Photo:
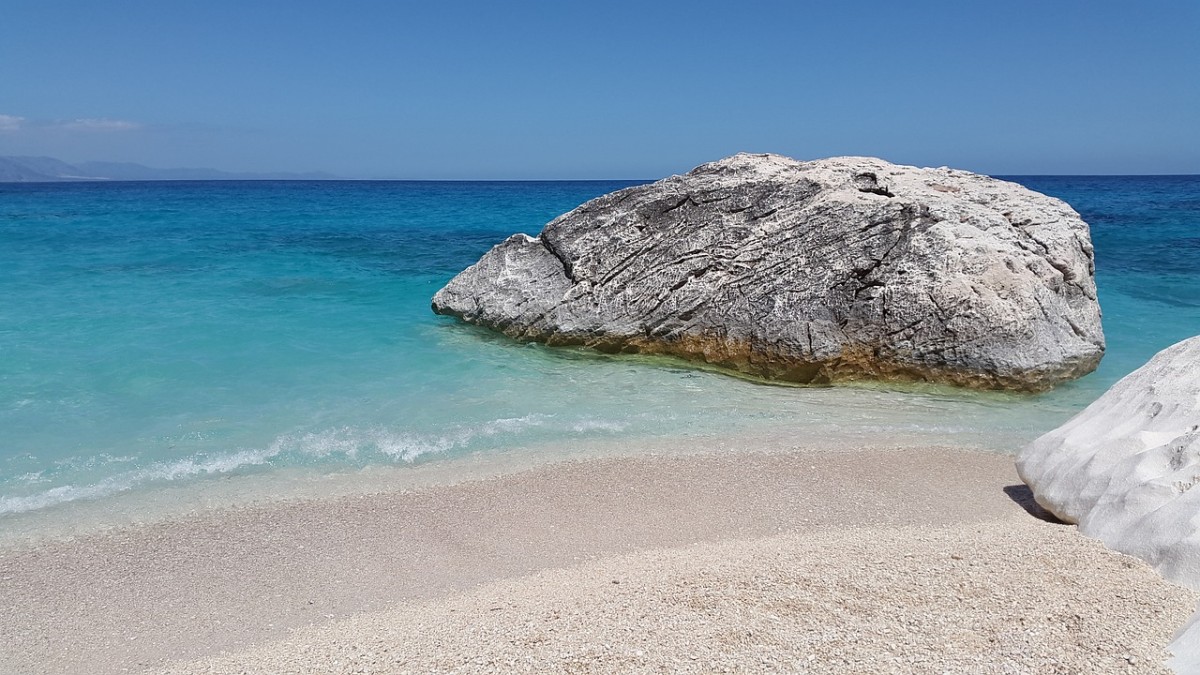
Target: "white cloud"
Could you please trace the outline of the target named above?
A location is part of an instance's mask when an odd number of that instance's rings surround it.
[[[78,118],[67,120],[30,120],[24,117],[4,114],[0,114],[0,133],[7,132],[30,131],[28,132],[47,131],[94,132],[98,133],[132,131],[142,129],[143,125],[139,123],[125,120],[106,118]]]
[[[131,121],[103,118],[80,118],[55,125],[61,128],[73,131],[95,131],[100,132],[129,131],[141,128],[140,124]]]
[[[19,130],[26,119],[24,117],[0,114],[0,132],[8,132]]]

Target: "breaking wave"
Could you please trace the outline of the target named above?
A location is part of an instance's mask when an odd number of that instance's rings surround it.
[[[50,481],[39,471],[16,476],[10,485],[27,494],[0,494],[0,515],[23,513],[74,501],[98,499],[162,482],[179,481],[285,466],[307,466],[360,467],[376,464],[411,464],[422,459],[492,446],[506,446],[526,440],[535,440],[538,434],[560,438],[619,433],[629,428],[627,422],[583,417],[563,419],[555,415],[535,415],[495,419],[475,425],[457,427],[440,434],[423,434],[379,428],[366,429],[345,427],[306,433],[281,435],[263,449],[239,449],[223,453],[201,453],[184,458],[160,461],[96,478],[35,490]],[[129,458],[101,455],[88,466],[101,469],[128,465]]]

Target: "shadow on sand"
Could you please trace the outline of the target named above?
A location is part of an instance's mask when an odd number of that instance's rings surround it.
[[[1027,485],[1019,484],[1004,487],[1003,491],[1011,500],[1020,506],[1028,513],[1038,519],[1055,524],[1069,524],[1055,516],[1037,503],[1031,490]]]

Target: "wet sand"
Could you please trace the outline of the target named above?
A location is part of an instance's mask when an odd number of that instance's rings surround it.
[[[934,669],[981,672],[1159,672],[1166,643],[1195,607],[1196,594],[1160,581],[1146,565],[1034,516],[1008,456],[952,449],[879,449],[729,453],[574,460],[489,478],[395,492],[289,501],[207,511],[184,518],[0,551],[0,672],[179,672],[678,671],[920,672]]]

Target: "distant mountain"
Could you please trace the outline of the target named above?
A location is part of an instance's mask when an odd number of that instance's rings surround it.
[[[58,160],[46,157],[28,157],[12,156],[8,157],[0,156],[0,182],[37,182],[75,180],[79,172],[77,168]]]
[[[196,180],[335,180],[340,177],[321,172],[305,173],[280,172],[276,173],[258,173],[228,172],[204,168],[185,168],[157,169],[133,163],[95,162],[85,162],[73,165],[48,157],[0,156],[0,182],[44,182],[117,180],[122,181]]]

